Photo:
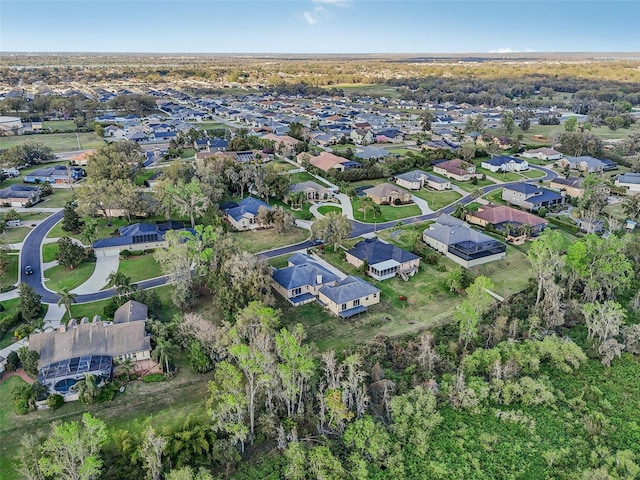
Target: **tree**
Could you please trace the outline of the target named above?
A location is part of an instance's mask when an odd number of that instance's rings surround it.
[[[442,418],[437,412],[435,394],[429,390],[424,390],[420,385],[405,394],[391,398],[392,423],[390,428],[396,438],[404,445],[413,445],[419,452],[428,450],[430,433],[442,422]]]
[[[24,282],[19,285],[19,299],[20,297],[19,309],[22,319],[33,325],[35,320],[39,319],[42,313],[42,309],[41,296],[37,294],[33,288]]]
[[[129,216],[131,213],[131,199],[135,192],[135,187],[131,181],[127,179],[117,179],[113,180],[103,179],[89,179],[78,187],[76,191],[79,205],[78,210],[80,214],[93,216],[101,214],[106,218],[107,227],[111,225],[112,218],[114,210],[121,209],[126,210]]]
[[[584,179],[582,186],[584,192],[578,201],[578,207],[581,211],[581,216],[587,223],[587,233],[594,233],[595,226],[595,222],[602,212],[604,208],[608,205],[608,199],[610,191],[605,179],[602,175],[592,173],[587,175]]]
[[[561,305],[561,291],[556,282],[556,278],[562,276],[565,263],[563,254],[566,249],[566,242],[559,231],[546,229],[538,237],[529,250],[527,256],[537,277],[537,286],[536,301],[534,307],[537,311],[539,316],[545,320],[547,327],[562,325],[565,321]]]
[[[247,398],[245,394],[241,370],[224,360],[217,365],[213,380],[209,382],[208,387],[210,395],[207,406],[209,414],[212,418],[215,430],[225,432],[230,438],[232,442],[241,444],[241,452],[244,452],[244,443],[249,433],[245,420],[247,405]]]
[[[277,372],[281,387],[279,394],[286,406],[287,414],[290,418],[301,411],[305,390],[305,383],[313,376],[315,364],[309,345],[302,344],[306,334],[302,325],[297,324],[291,333],[288,329],[284,328],[275,336],[276,350],[278,357]]]
[[[515,128],[515,124],[514,117],[513,113],[509,111],[505,111],[502,115],[502,123],[505,130],[508,135],[512,134]]]
[[[176,347],[169,340],[162,338],[156,338],[156,346],[152,352],[152,356],[154,360],[161,364],[164,364],[164,370],[166,374],[170,371],[169,366],[170,361],[172,357],[176,351]]]
[[[90,404],[95,401],[99,393],[99,379],[93,374],[85,374],[83,379],[77,382],[75,386],[73,387],[77,389],[79,399],[84,403]]]
[[[564,124],[564,128],[566,132],[574,132],[576,131],[577,121],[578,121],[577,117],[573,116],[567,119]]]
[[[0,155],[0,164],[4,164],[13,167],[20,167],[26,164],[34,164],[56,160],[56,157],[51,148],[41,143],[27,143],[22,145],[16,145],[9,148]]]
[[[90,184],[103,180],[110,181],[123,180],[132,181],[135,175],[137,169],[141,164],[143,157],[142,150],[139,144],[129,141],[111,142],[101,147],[93,154],[89,158],[87,165],[87,179]]]
[[[591,303],[583,305],[581,310],[585,318],[589,338],[595,339],[598,345],[598,353],[603,357],[602,362],[605,366],[609,367],[613,358],[620,355],[625,346],[618,342],[616,338],[620,334],[620,329],[624,322],[626,315],[624,308],[617,302],[609,301],[601,303]]]
[[[524,132],[528,131],[529,130],[531,125],[531,121],[529,117],[527,116],[525,116],[520,122],[518,126]]]
[[[214,480],[214,479],[211,473],[203,467],[196,471],[190,467],[184,467],[172,470],[165,475],[165,480]]]
[[[99,477],[103,462],[100,456],[100,452],[107,439],[107,432],[105,423],[101,420],[94,417],[88,413],[82,415],[82,425],[75,421],[53,425],[51,434],[41,446],[41,455],[38,461],[39,467],[44,474],[56,478],[68,480],[91,480]]]
[[[176,185],[166,184],[164,188],[165,196],[163,200],[166,209],[169,212],[175,209],[182,215],[189,215],[192,229],[195,226],[195,216],[201,216],[206,211],[210,204],[209,198],[204,194],[201,182],[197,179],[193,179],[188,183],[178,182]]]
[[[18,350],[18,354],[20,363],[27,374],[33,378],[37,377],[38,371],[39,353],[33,350],[29,350],[27,346],[23,346]]]
[[[71,313],[71,304],[76,302],[77,295],[70,292],[68,288],[63,288],[58,294],[60,297],[57,303],[58,306],[64,305],[66,310],[67,315],[70,319],[72,318]]]
[[[10,264],[9,251],[9,247],[5,241],[5,237],[0,232],[0,276],[8,275],[8,271]],[[4,223],[1,219],[0,223]]]
[[[64,215],[61,227],[63,231],[70,232],[78,233],[83,225],[83,223],[80,217],[76,211],[75,205],[71,202],[68,202],[64,208]]]
[[[460,152],[461,157],[464,161],[468,162],[475,157],[476,153],[477,150],[475,145],[470,144],[466,144],[461,147]]]
[[[297,122],[292,122],[289,126],[288,132],[287,134],[292,137],[303,142],[305,134],[305,129],[303,125],[301,123]]]
[[[184,241],[184,236],[179,231],[169,231],[164,235],[167,242],[167,248],[156,251],[155,256],[164,274],[169,276],[169,283],[175,285],[176,289],[173,298],[175,303],[183,312],[192,306],[195,293],[191,269],[194,262],[199,261],[193,254],[190,248],[189,243]]]
[[[431,125],[432,123],[436,118],[434,113],[430,111],[426,111],[420,115],[420,119],[422,130],[423,131],[430,131],[431,129]]]
[[[98,238],[98,222],[92,219],[84,225],[83,229],[80,233],[80,238],[83,244],[91,246]]]
[[[602,140],[594,134],[589,132],[565,132],[560,135],[559,142],[561,144],[563,153],[567,155],[579,156],[584,155],[597,155],[602,149]]]
[[[134,286],[131,282],[131,278],[126,275],[122,272],[111,272],[108,277],[107,287],[115,287],[116,294],[120,297],[129,293],[135,290]]]
[[[138,451],[138,455],[142,460],[146,474],[146,480],[160,480],[162,472],[162,456],[167,443],[166,439],[156,433],[152,426],[148,425],[143,432],[142,437],[142,442]]]
[[[447,278],[447,284],[451,293],[456,293],[460,292],[463,288],[464,272],[462,267],[458,266],[449,271]]]
[[[352,226],[347,217],[337,212],[329,212],[325,216],[314,223],[311,228],[313,238],[317,238],[322,239],[325,243],[334,243],[334,250],[337,251],[338,245],[347,238],[348,238],[352,231]]]
[[[622,203],[622,209],[625,215],[629,218],[633,220],[640,220],[640,195],[627,195]]]
[[[72,269],[78,266],[85,259],[86,255],[84,248],[74,243],[70,237],[62,237],[57,241],[58,249],[55,257],[59,264],[68,268],[68,269]]]

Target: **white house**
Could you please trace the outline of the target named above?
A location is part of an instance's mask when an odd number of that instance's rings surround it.
[[[529,166],[528,161],[508,156],[498,156],[482,161],[481,167],[494,172],[523,171],[528,170]]]

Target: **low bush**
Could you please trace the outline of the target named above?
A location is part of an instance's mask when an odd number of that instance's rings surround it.
[[[51,410],[55,410],[61,407],[64,403],[63,397],[60,395],[56,394],[52,394],[47,397],[47,398],[46,402],[49,407]]]
[[[14,403],[15,411],[18,415],[24,415],[28,413],[29,409],[28,403],[26,399],[24,399],[21,398],[16,400],[15,401]]]
[[[151,383],[162,382],[166,380],[164,374],[149,374],[142,377],[142,381],[146,383]]]

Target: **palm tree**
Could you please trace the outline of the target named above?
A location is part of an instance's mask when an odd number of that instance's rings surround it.
[[[135,286],[131,284],[131,279],[122,272],[111,272],[108,277],[108,287],[115,287],[116,294],[121,298],[123,294],[127,294],[135,290]]]
[[[64,305],[69,319],[72,319],[71,314],[70,307],[71,309],[71,304],[76,302],[76,294],[70,292],[68,288],[64,288],[58,293],[60,297],[57,303],[58,306]]]
[[[95,375],[91,374],[85,374],[85,378],[77,382],[75,386],[78,392],[78,396],[80,400],[86,403],[93,403],[99,392],[98,381]]]
[[[153,359],[159,363],[164,363],[165,367],[165,372],[169,372],[169,364],[170,358],[175,352],[175,347],[172,343],[167,340],[163,338],[156,339],[156,348],[153,350],[152,355]]]
[[[132,368],[132,362],[131,358],[126,358],[122,365],[127,378],[127,381],[130,381],[130,375]]]
[[[80,237],[83,243],[90,246],[96,241],[98,237],[97,233],[98,229],[98,225],[96,221],[92,220],[86,224],[80,234]]]

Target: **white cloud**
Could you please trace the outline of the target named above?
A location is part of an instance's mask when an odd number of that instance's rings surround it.
[[[535,50],[533,49],[528,48],[523,50],[513,49],[508,47],[504,47],[502,48],[495,49],[493,50],[489,50],[488,54],[489,53],[505,54],[510,53],[520,53],[524,52],[529,53],[535,52]]]
[[[316,6],[313,11],[307,11],[303,12],[303,16],[309,25],[314,25],[321,21],[325,16],[327,12],[325,8],[321,6]]]

